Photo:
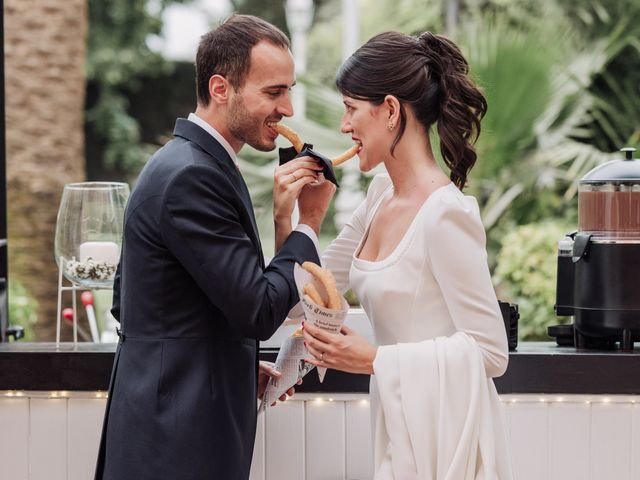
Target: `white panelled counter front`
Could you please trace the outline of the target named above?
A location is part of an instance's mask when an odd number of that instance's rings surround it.
[[[640,480],[640,349],[631,353],[611,352],[579,352],[550,343],[523,343],[511,354],[508,372],[496,381],[507,423],[512,459],[517,480]],[[87,480],[92,479],[115,344],[23,344],[19,343],[0,344],[0,480]],[[318,383],[316,372],[310,372],[294,397],[259,416],[250,480],[364,480],[372,478],[372,448],[369,422],[368,377],[329,371],[323,384]],[[261,349],[262,359],[273,360],[277,354],[276,347],[289,332],[285,328]],[[361,315],[350,315],[350,324],[361,331],[366,330]]]

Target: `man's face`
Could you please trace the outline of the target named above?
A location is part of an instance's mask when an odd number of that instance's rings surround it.
[[[290,90],[295,82],[294,65],[292,56],[289,50],[272,44],[268,42],[261,42],[254,46],[251,52],[251,66],[244,83],[239,89],[232,92],[227,113],[227,126],[231,134],[242,143],[247,143],[256,149],[262,151],[271,151],[276,147],[275,140],[278,134],[266,124],[280,121],[283,116],[291,116],[293,112],[290,96]]]

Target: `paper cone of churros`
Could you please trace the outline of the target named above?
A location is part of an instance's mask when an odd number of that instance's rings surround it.
[[[349,307],[348,303],[335,287],[335,281],[329,271],[309,262],[305,262],[304,267],[296,263],[294,267],[294,276],[305,318],[305,323],[310,323],[318,327],[333,333],[339,332],[346,318]],[[275,403],[277,399],[315,367],[303,360],[311,355],[305,347],[301,329],[297,329],[294,333],[283,342],[275,362],[275,367],[281,374],[281,378],[269,380],[259,410],[263,410]],[[317,367],[320,383],[324,380],[327,368]]]
[[[294,275],[305,317],[305,321],[317,327],[332,333],[338,333],[346,318],[349,307],[348,303],[335,287],[335,281],[331,272],[305,261],[304,268],[296,263],[294,270]],[[317,367],[320,382],[323,382],[327,368]]]

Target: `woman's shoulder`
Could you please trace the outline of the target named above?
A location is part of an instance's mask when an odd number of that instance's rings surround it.
[[[430,198],[430,205],[424,215],[425,225],[429,230],[443,234],[451,228],[462,229],[484,230],[477,201],[474,196],[466,195],[462,192],[452,183],[444,186],[433,192]]]
[[[478,204],[476,198],[470,195],[464,193],[453,183],[449,183],[432,192],[439,208],[445,210],[454,209],[452,210],[460,209],[466,211],[478,211]]]

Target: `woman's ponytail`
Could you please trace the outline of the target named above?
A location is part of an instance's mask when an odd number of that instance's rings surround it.
[[[428,32],[421,34],[418,39],[426,57],[431,79],[439,83],[439,114],[436,119],[441,151],[444,160],[451,171],[450,178],[461,190],[466,183],[468,173],[475,163],[477,157],[474,146],[481,129],[480,123],[487,110],[487,102],[478,88],[468,76],[469,66],[456,44],[445,37]]]

